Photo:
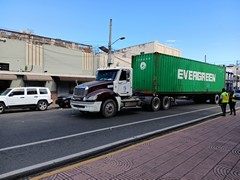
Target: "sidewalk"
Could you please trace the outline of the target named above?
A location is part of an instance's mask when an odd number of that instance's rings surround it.
[[[168,180],[176,180],[181,179],[185,180],[215,179],[213,180],[227,179],[235,180],[240,179],[240,111],[237,111],[237,116],[229,115],[229,113],[224,117],[219,117],[194,126],[146,141],[123,149],[118,151],[76,164],[32,178],[35,179],[47,180],[62,179],[88,180],[111,179],[132,180],[136,179],[141,180],[151,180],[155,179]]]
[[[55,102],[51,104],[48,108],[49,109],[56,109],[60,108],[59,105],[55,104]]]

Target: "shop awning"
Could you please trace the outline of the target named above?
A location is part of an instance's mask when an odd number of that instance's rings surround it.
[[[0,80],[16,80],[17,78],[17,76],[12,74],[0,74]]]
[[[26,81],[51,81],[52,79],[52,77],[47,75],[24,75],[23,80]]]
[[[72,77],[62,76],[55,76],[54,79],[56,81],[71,81],[86,82],[95,80],[95,77],[74,77],[70,76]]]

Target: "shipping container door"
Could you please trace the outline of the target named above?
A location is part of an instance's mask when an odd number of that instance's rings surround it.
[[[154,83],[155,65],[155,54],[145,54],[141,55],[133,57],[132,63],[133,71],[133,89],[136,90],[151,92],[154,92]]]

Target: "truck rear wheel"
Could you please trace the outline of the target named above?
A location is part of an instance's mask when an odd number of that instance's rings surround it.
[[[154,111],[158,111],[160,109],[161,105],[161,101],[159,97],[156,96],[152,98],[151,105],[151,110]]]
[[[169,97],[167,96],[163,96],[161,99],[162,103],[161,108],[165,110],[169,109],[171,104],[171,101]]]
[[[210,99],[210,103],[214,104],[218,104],[220,99],[219,95],[217,94],[213,95],[212,95]]]
[[[117,111],[117,107],[115,101],[111,99],[106,100],[103,104],[101,109],[101,113],[104,117],[109,118],[115,116]]]

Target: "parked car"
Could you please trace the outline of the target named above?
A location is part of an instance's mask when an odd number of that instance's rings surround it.
[[[71,94],[67,94],[69,95],[64,95],[58,96],[57,100],[54,102],[60,106],[58,107],[64,108],[69,107],[70,109],[71,105],[70,107],[70,103],[72,96]]]
[[[235,90],[236,99],[239,100],[240,100],[240,90]]]
[[[50,104],[52,104],[53,100],[51,98],[51,93],[49,89],[45,87],[20,87],[16,88],[9,88],[0,94],[0,113],[2,113],[7,109],[20,108],[24,108],[37,109],[43,111],[47,109]]]

